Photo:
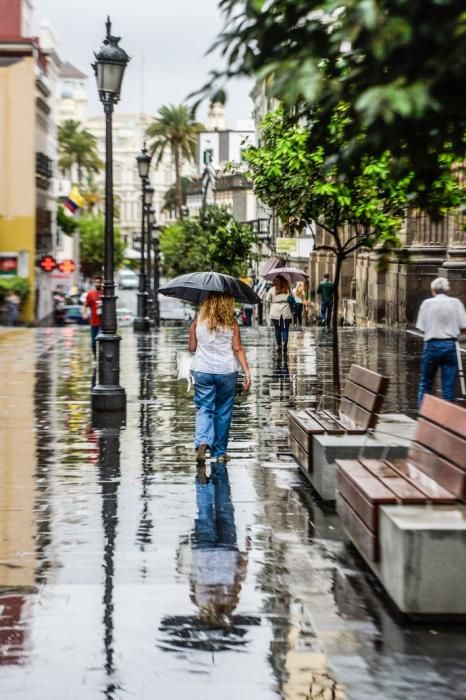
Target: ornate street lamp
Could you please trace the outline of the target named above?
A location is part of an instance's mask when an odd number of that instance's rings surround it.
[[[146,273],[145,250],[146,193],[150,168],[151,158],[147,151],[145,143],[144,142],[142,152],[136,157],[138,172],[141,182],[141,239],[139,284],[137,308],[137,316],[134,320],[133,325],[134,330],[147,332],[150,327],[150,320],[147,313],[147,282]]]
[[[153,226],[155,219],[155,209],[151,206],[147,212],[147,286],[149,305],[149,316],[153,322],[154,312],[154,291],[152,285],[152,270],[153,250],[152,246],[153,234]]]
[[[105,197],[104,283],[104,291],[102,301],[102,325],[98,338],[98,380],[92,391],[92,409],[99,411],[121,411],[125,409],[126,401],[125,391],[119,384],[120,365],[119,360],[119,348],[120,338],[117,334],[116,302],[114,278],[114,242],[113,219],[113,164],[112,117],[114,106],[120,99],[120,92],[125,69],[131,57],[119,46],[120,37],[112,36],[109,16],[106,23],[106,37],[100,50],[95,55],[95,62],[92,66],[95,74],[100,98],[104,108],[106,128]]]

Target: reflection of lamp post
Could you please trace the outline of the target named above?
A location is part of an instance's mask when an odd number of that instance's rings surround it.
[[[147,247],[146,258],[147,262],[146,273],[148,300],[148,315],[151,320],[153,317],[153,301],[152,278],[152,228],[155,216],[155,211],[152,205],[154,192],[154,188],[151,187],[151,205],[147,207],[146,217],[147,235]]]
[[[154,221],[152,228],[153,234],[154,256],[154,264],[153,287],[154,292],[153,319],[156,327],[160,327],[160,307],[158,293],[158,289],[160,285],[160,235],[162,227]]]
[[[114,106],[119,100],[122,81],[126,66],[130,59],[127,53],[118,45],[120,38],[111,35],[111,23],[109,17],[106,24],[107,32],[103,45],[95,56],[93,67],[96,77],[100,99],[104,108],[106,125],[105,202],[104,282],[104,291],[102,301],[102,324],[98,339],[98,383],[92,388],[92,406],[94,410],[119,411],[125,409],[126,399],[125,391],[119,384],[119,348],[120,338],[117,334],[116,302],[114,276],[113,190],[112,117]]]
[[[146,185],[148,181],[151,159],[147,151],[144,143],[141,153],[136,157],[138,172],[141,182],[142,189],[141,194],[141,219],[140,262],[139,285],[137,308],[137,316],[134,320],[133,327],[135,331],[147,331],[151,324],[147,315],[147,296],[146,285],[145,262],[145,211]]]

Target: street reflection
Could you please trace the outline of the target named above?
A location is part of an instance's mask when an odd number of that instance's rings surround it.
[[[200,649],[211,652],[229,650],[248,644],[247,632],[250,625],[260,625],[260,617],[235,614],[240,598],[242,586],[247,574],[248,560],[251,542],[247,533],[242,550],[238,545],[234,510],[227,466],[212,462],[210,474],[206,479],[195,478],[197,514],[191,536],[181,544],[178,554],[179,562],[189,560],[190,599],[198,610],[197,616],[179,616],[165,617],[162,621],[161,630],[164,634],[165,648],[170,649],[182,647]]]

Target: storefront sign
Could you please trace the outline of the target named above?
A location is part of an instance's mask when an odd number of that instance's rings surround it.
[[[0,277],[9,277],[18,275],[18,253],[14,252],[0,252]]]

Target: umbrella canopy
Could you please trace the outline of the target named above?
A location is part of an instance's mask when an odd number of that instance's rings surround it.
[[[262,275],[266,280],[273,280],[277,276],[281,276],[287,280],[289,284],[293,284],[297,282],[306,280],[308,277],[307,273],[297,268],[291,267],[277,267]]]
[[[237,300],[244,303],[255,304],[260,303],[260,299],[255,293],[252,288],[236,278],[225,274],[210,271],[208,272],[197,272],[181,275],[171,280],[159,288],[159,292],[164,295],[173,297],[198,304],[206,299],[210,293],[218,293],[229,294]]]

